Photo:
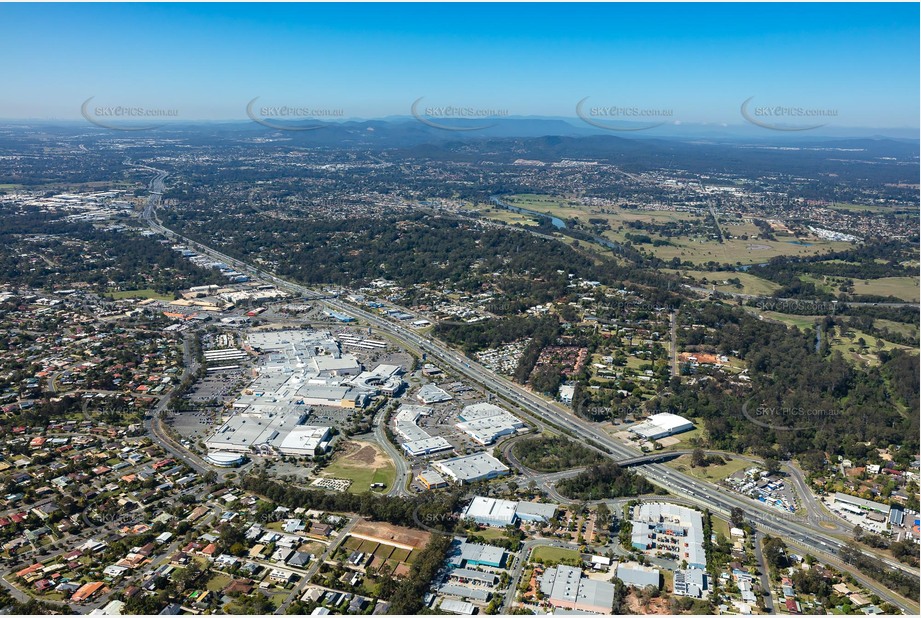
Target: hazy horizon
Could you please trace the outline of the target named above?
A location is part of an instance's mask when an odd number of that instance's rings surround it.
[[[262,109],[295,108],[321,120],[379,120],[412,115],[412,107],[437,114],[445,108],[463,109],[472,117],[558,119],[598,126],[630,127],[636,117],[653,125],[731,126],[751,123],[740,110],[748,105],[749,116],[792,127],[918,131],[919,101],[917,4],[683,4],[673,5],[595,4],[375,5],[358,4],[264,5],[238,4],[4,5],[0,14],[7,27],[0,49],[19,60],[6,68],[0,117],[9,121],[80,120],[83,109],[141,108],[189,122],[247,120],[247,105]]]

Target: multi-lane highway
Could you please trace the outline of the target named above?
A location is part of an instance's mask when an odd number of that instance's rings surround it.
[[[421,351],[450,370],[480,385],[509,403],[525,416],[543,425],[550,425],[589,445],[596,445],[615,461],[629,460],[639,456],[639,452],[618,441],[554,402],[550,402],[486,368],[436,340],[427,338],[404,326],[333,297],[318,293],[304,286],[290,282],[177,234],[157,222],[155,210],[160,198],[152,195],[141,217],[152,229],[173,239],[183,241],[202,253],[303,297],[321,302],[335,310],[362,320],[407,346]],[[704,507],[727,514],[736,506],[746,512],[757,527],[823,557],[835,557],[841,548],[854,545],[831,535],[816,522],[785,515],[773,509],[689,476],[660,464],[651,464],[637,470],[651,481]],[[912,613],[918,611],[918,604],[904,599],[849,568],[858,581],[860,581],[876,594],[903,610]],[[882,558],[887,567],[904,571],[916,576],[918,572],[892,560]],[[159,171],[151,186],[162,192],[163,172]],[[863,549],[865,554],[879,558],[877,554]]]

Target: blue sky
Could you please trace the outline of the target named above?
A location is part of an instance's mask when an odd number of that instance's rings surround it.
[[[918,127],[919,114],[919,5],[907,4],[585,4],[419,4],[253,5],[246,4],[0,5],[0,57],[4,58],[0,118],[79,118],[80,103],[94,95],[94,104],[176,108],[183,119],[243,119],[247,102],[258,96],[261,104],[341,109],[346,117],[366,118],[408,114],[412,101],[425,96],[425,105],[453,105],[506,110],[512,115],[575,116],[575,103],[590,95],[590,104],[668,108],[679,121],[741,124],[740,104],[753,95],[757,104],[803,106],[838,110],[836,125],[859,127]]]

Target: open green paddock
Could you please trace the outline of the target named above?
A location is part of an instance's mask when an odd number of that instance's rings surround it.
[[[366,553],[373,554],[377,549],[380,543],[368,540],[364,540],[361,544],[357,550]]]
[[[390,558],[393,550],[397,548],[389,545],[381,544],[373,551],[374,556],[386,560]]]

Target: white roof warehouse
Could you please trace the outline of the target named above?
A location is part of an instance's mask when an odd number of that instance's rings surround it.
[[[669,413],[660,413],[652,415],[645,421],[629,428],[629,431],[649,440],[654,440],[673,435],[694,429],[693,423],[681,416]]]

